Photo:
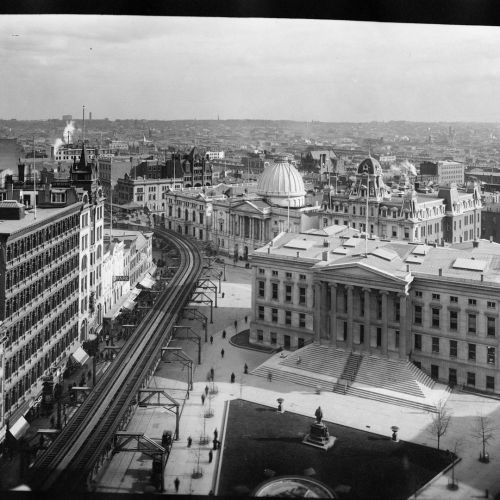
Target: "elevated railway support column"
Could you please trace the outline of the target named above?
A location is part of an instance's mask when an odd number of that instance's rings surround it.
[[[198,348],[198,364],[201,364],[201,341],[200,337],[190,326],[184,325],[173,325],[174,335],[178,338],[185,338],[197,344]],[[179,335],[176,334],[179,332]]]
[[[192,295],[191,298],[190,302],[192,303],[201,304],[210,304],[210,323],[213,324],[213,300],[207,295],[203,292],[202,292],[195,290]]]
[[[165,362],[175,359],[189,369],[187,371],[188,375],[188,391],[193,390],[193,361],[187,354],[182,351],[182,348],[178,347],[161,347],[161,360]]]
[[[148,387],[139,391],[138,399],[140,407],[155,406],[162,407],[175,414],[176,420],[174,439],[178,441],[179,437],[180,411],[180,403],[167,393],[165,389]],[[156,395],[156,403],[154,400]]]
[[[216,309],[217,307],[217,285],[211,281],[212,280],[205,278],[203,278],[198,281],[197,286],[197,291],[200,289],[204,291],[212,291],[214,294],[214,304]]]
[[[183,313],[182,318],[187,319],[195,320],[201,323],[204,329],[204,339],[205,343],[208,342],[207,330],[207,326],[208,320],[206,316],[195,308],[187,307],[183,309]]]

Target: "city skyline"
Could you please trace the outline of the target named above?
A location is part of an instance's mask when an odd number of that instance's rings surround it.
[[[0,16],[0,28],[3,33],[0,55],[4,68],[0,91],[6,97],[0,105],[0,119],[45,119],[71,114],[78,119],[84,104],[94,118],[168,120],[193,119],[248,119],[341,122],[389,121],[393,120],[454,122],[458,121],[495,122],[500,114],[500,104],[495,102],[495,92],[500,82],[499,57],[496,48],[500,41],[500,27],[427,25],[326,20],[286,19],[46,15]]]

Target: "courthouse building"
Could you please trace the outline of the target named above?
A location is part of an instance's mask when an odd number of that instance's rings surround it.
[[[500,245],[483,240],[456,244],[446,248],[401,241],[383,241],[376,237],[366,240],[346,225],[298,234],[282,233],[268,244],[252,253],[253,283],[252,299],[253,315],[250,330],[250,342],[294,350],[313,342],[364,355],[410,360],[435,379],[453,385],[462,385],[475,390],[500,393],[499,346],[500,270]]]

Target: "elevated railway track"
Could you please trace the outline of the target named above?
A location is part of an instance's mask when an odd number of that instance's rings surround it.
[[[28,483],[34,491],[84,492],[89,490],[104,458],[113,451],[113,442],[116,432],[125,429],[137,402],[139,390],[146,387],[160,359],[162,347],[167,346],[172,336],[173,327],[194,290],[203,270],[203,261],[200,251],[193,242],[172,231],[156,228],[155,232],[158,237],[167,239],[179,249],[180,265],[153,309],[149,311],[139,326],[136,333],[129,338],[88,396],[46,452],[35,461],[31,468]]]

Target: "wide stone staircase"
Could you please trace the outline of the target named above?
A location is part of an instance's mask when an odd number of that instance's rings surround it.
[[[392,359],[347,351],[324,345],[311,344],[281,358],[277,355],[255,369],[252,374],[276,381],[288,382],[338,393],[351,395],[426,411],[436,411],[433,403],[428,397],[436,384],[431,378],[409,361]]]

